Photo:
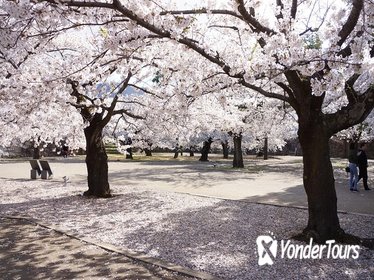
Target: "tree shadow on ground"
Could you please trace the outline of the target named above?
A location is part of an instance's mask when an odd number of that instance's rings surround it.
[[[297,264],[290,263],[285,260],[277,260],[277,264],[272,267],[258,267],[257,258],[256,238],[261,235],[265,235],[272,231],[278,240],[292,238],[296,233],[300,233],[307,224],[307,210],[256,204],[242,202],[221,200],[210,206],[168,214],[161,220],[142,228],[140,232],[134,232],[134,236],[141,236],[141,242],[146,245],[141,248],[147,253],[154,254],[170,261],[178,260],[179,264],[196,269],[205,270],[225,279],[270,279],[277,272],[281,271],[285,274],[276,274],[280,278],[288,278],[287,271],[291,271],[300,278],[306,278],[311,275],[329,278],[340,274],[335,271],[340,267],[357,272],[358,279],[363,276],[367,277],[370,273],[371,258],[373,257],[373,251],[364,250],[359,260],[344,260],[340,261],[332,260],[294,260]],[[373,217],[360,217],[361,221],[357,223],[357,216],[340,214],[340,218],[348,231],[361,234],[360,229],[366,223],[370,224],[374,222]],[[136,242],[125,240],[123,244],[136,248]],[[365,237],[370,236],[371,232],[367,231]]]
[[[76,196],[44,200],[36,200],[12,205],[8,204],[3,208],[30,214],[36,218],[56,223],[65,228],[74,228],[80,222],[80,229],[74,229],[78,233],[112,242],[117,245],[137,251],[141,251],[184,266],[205,270],[225,278],[239,279],[270,278],[276,271],[296,271],[301,278],[313,275],[330,278],[343,278],[347,276],[335,271],[342,266],[347,271],[353,271],[357,279],[368,278],[370,266],[374,255],[367,251],[363,251],[358,260],[318,260],[308,261],[294,260],[297,264],[279,260],[275,266],[259,268],[257,264],[256,245],[256,237],[272,231],[278,239],[287,239],[302,231],[307,221],[307,210],[216,199],[206,199],[209,203],[203,203],[205,199],[177,194],[157,194],[145,191],[136,191],[116,196],[109,200],[84,198]],[[374,217],[339,214],[342,228],[351,233],[363,237],[372,237],[368,226],[374,223]],[[193,202],[187,208],[183,205],[185,197],[190,197]],[[173,197],[173,205],[168,199],[169,195]],[[116,233],[117,228],[124,229]],[[281,275],[284,279],[289,275]],[[362,229],[368,229],[365,233]]]
[[[286,206],[299,207],[307,209],[307,197],[303,185],[298,185],[286,188],[278,192],[272,192],[262,195],[257,195],[249,196],[241,200],[244,201],[258,203],[268,204],[282,206]]]
[[[13,219],[4,219],[0,218],[1,223],[0,234],[0,238],[2,241],[0,253],[0,274],[2,279],[118,279],[181,279],[178,276],[143,263],[142,265],[122,255],[108,252],[95,246],[84,243],[47,229],[35,225],[23,220]]]
[[[307,210],[250,203],[242,201],[233,201],[196,197],[179,194],[156,193],[145,191],[137,191],[116,196],[111,199],[91,199],[77,196],[34,202],[26,202],[15,205],[6,205],[7,209],[27,213],[36,218],[57,224],[78,234],[93,238],[139,252],[145,253],[179,265],[209,272],[225,279],[238,279],[271,278],[275,273],[282,278],[288,278],[287,272],[292,271],[302,279],[312,275],[327,277],[344,277],[343,271],[336,271],[342,267],[354,272],[358,279],[363,279],[368,276],[373,256],[373,251],[363,250],[358,260],[290,260],[278,259],[273,266],[259,267],[256,244],[256,237],[273,232],[278,241],[288,239],[301,232],[307,221]],[[357,235],[362,235],[362,228],[374,223],[374,217],[340,214],[340,218],[346,230]],[[365,232],[367,238],[372,232]]]
[[[144,185],[144,182],[160,182],[172,184],[179,187],[187,186],[192,188],[207,187],[212,187],[218,183],[216,182],[224,182],[231,183],[235,180],[240,180],[244,179],[250,181],[254,179],[242,172],[237,172],[230,170],[221,170],[208,167],[205,165],[183,165],[163,164],[162,168],[153,169],[151,168],[141,168],[125,169],[108,173],[112,184],[114,183],[125,182],[131,180],[131,183],[138,186]]]

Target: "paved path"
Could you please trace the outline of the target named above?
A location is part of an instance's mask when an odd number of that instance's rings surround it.
[[[272,204],[276,205],[289,206],[307,207],[307,199],[302,184],[302,157],[279,157],[265,161],[252,159],[245,161],[246,166],[245,170],[231,169],[231,162],[213,158],[213,162],[203,163],[196,161],[131,161],[109,162],[110,182],[112,186],[121,185],[141,186],[154,189],[230,199]],[[335,176],[339,211],[374,215],[374,191],[364,191],[361,181],[359,185],[361,189],[359,193],[349,192],[347,175],[343,170],[346,160],[333,160],[335,167]],[[58,158],[60,159],[50,161],[54,174],[54,180],[62,182],[62,176],[68,176],[71,181],[86,184],[86,167],[83,160]],[[29,162],[15,162],[13,163],[0,163],[0,178],[29,179]],[[369,185],[374,187],[374,162],[370,160],[369,177]]]

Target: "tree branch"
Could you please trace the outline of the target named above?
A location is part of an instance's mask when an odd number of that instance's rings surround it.
[[[82,27],[85,26],[101,26],[106,25],[112,23],[124,22],[128,22],[128,20],[126,19],[122,19],[118,20],[113,20],[97,23],[76,23],[70,26],[54,30],[51,30],[46,32],[33,34],[28,36],[29,38],[41,36],[50,35],[61,32],[76,28]]]
[[[353,104],[353,103],[357,102],[358,96],[354,89],[353,90],[353,86],[355,82],[358,79],[359,75],[357,74],[355,74],[349,78],[347,82],[346,80],[345,87],[345,93],[347,97],[349,103]]]
[[[276,4],[280,9],[280,13],[277,15],[276,16],[277,20],[278,19],[284,18],[283,17],[282,11],[284,7],[282,0],[276,0]]]
[[[92,119],[92,115],[90,109],[90,107],[83,104],[82,104],[85,100],[85,98],[78,90],[79,83],[70,79],[67,79],[66,83],[71,85],[71,86],[73,90],[70,94],[71,96],[75,97],[77,101],[75,105],[74,105],[70,103],[70,104],[79,109],[80,109],[80,113],[83,118],[84,121],[88,121],[88,122]]]
[[[266,97],[273,98],[284,101],[288,103],[290,103],[290,99],[285,96],[278,94],[266,91],[260,87],[250,84],[243,79],[239,80],[239,83],[246,87],[255,91],[261,94]]]
[[[119,98],[119,93],[123,92],[127,87],[130,80],[132,76],[132,74],[130,71],[127,76],[123,82],[121,86],[118,90],[116,95],[114,97],[110,107],[107,110],[107,114],[104,118],[101,123],[101,127],[103,127],[104,128],[106,124],[110,121],[111,117],[115,114],[115,108],[117,104],[117,102]]]
[[[159,14],[162,15],[169,15],[167,14],[174,15],[181,15],[200,14],[207,14],[230,15],[232,16],[240,19],[243,20],[243,17],[239,15],[232,11],[228,10],[211,10],[204,8],[201,9],[185,10],[184,10],[164,11]]]
[[[298,109],[298,104],[293,92],[287,85],[281,82],[277,82],[276,84],[282,88],[287,94],[289,98],[289,103],[295,110],[296,112]]]
[[[68,0],[39,0],[39,2],[47,2],[49,3],[58,5],[59,4],[64,4],[68,6],[75,7],[90,7],[105,8],[114,9],[114,7],[112,3],[100,2],[96,1],[92,2]]]
[[[267,34],[269,35],[273,35],[277,33],[271,29],[264,26],[260,23],[246,10],[245,5],[243,0],[236,0],[236,2],[238,5],[238,10],[239,12],[242,16],[245,22],[246,22],[251,26],[253,27],[255,32],[260,33],[262,32]]]
[[[352,9],[349,16],[347,20],[338,34],[338,35],[341,39],[336,43],[340,46],[343,44],[354,29],[357,24],[360,14],[363,8],[363,0],[353,0],[352,3]]]
[[[365,93],[361,95],[357,95],[357,99],[351,102],[346,106],[334,113],[325,115],[325,122],[327,125],[330,135],[336,134],[338,132],[360,123],[365,120],[368,115],[370,114],[374,107],[374,88],[370,87]]]
[[[123,115],[123,114],[130,117],[134,119],[138,119],[143,120],[145,119],[145,117],[137,115],[136,115],[132,113],[126,109],[121,109],[113,111],[113,115],[115,115],[119,114]]]
[[[132,11],[127,8],[118,0],[113,0],[113,5],[106,4],[105,7],[116,10],[123,14],[126,17],[134,21],[139,25],[148,30],[162,37],[175,40],[189,48],[216,65],[222,68],[227,75],[232,78],[238,79],[240,84],[248,88],[256,91],[264,96],[278,99],[289,103],[289,99],[285,96],[279,94],[268,92],[260,88],[245,81],[244,77],[244,73],[231,73],[231,67],[227,64],[218,55],[209,54],[206,50],[199,46],[192,40],[186,37],[177,38],[173,38],[169,31],[159,28],[140,17]],[[274,31],[263,26],[256,20],[255,20],[251,14],[247,12],[244,6],[244,2],[241,0],[236,0],[239,5],[239,12],[243,13],[243,18],[247,21],[255,28],[257,32],[264,32],[268,34],[275,34]],[[103,7],[100,5],[96,6],[97,2],[93,2],[65,1],[63,2],[69,3],[69,6],[88,7]]]
[[[299,1],[295,0],[292,0],[291,15],[291,16],[294,20],[296,18],[297,8],[298,3],[297,2]]]
[[[133,87],[143,92],[153,96],[159,99],[164,99],[156,94],[144,88],[134,84],[129,84],[129,86]]]

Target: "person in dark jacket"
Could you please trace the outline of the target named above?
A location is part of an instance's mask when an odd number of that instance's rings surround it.
[[[358,192],[357,186],[358,178],[358,172],[357,167],[358,163],[357,150],[355,143],[351,143],[349,149],[349,154],[348,161],[349,159],[350,178],[349,184],[350,186],[350,191]]]
[[[365,190],[371,190],[368,186],[367,180],[368,180],[367,168],[368,166],[367,156],[365,151],[366,149],[366,145],[365,143],[361,143],[357,155],[359,171],[358,181],[360,181],[361,177],[363,179],[363,183]]]

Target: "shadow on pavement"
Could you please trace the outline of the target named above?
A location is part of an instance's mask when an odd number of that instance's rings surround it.
[[[135,279],[186,279],[167,271],[145,264],[141,265],[119,254],[111,253],[92,245],[86,244],[55,232],[32,224],[23,220],[0,218],[1,225],[0,230],[1,249],[0,252],[0,278],[3,279]]]

